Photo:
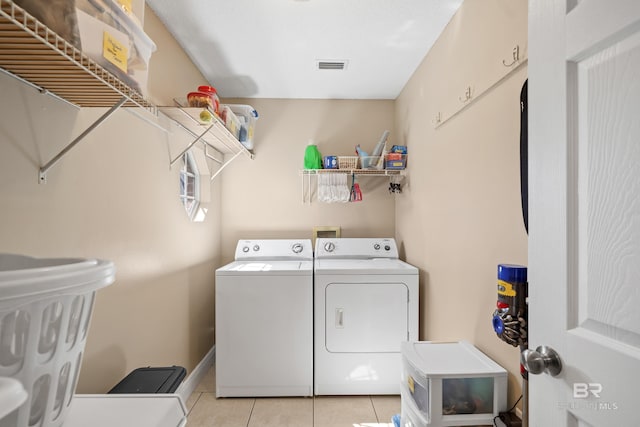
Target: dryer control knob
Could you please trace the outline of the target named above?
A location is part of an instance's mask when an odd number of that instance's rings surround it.
[[[246,253],[249,251],[249,247],[248,246],[244,246],[242,249],[243,252]]]
[[[303,245],[300,243],[295,243],[292,247],[292,251],[297,254],[302,252],[303,248]]]
[[[387,251],[390,251],[391,247],[389,245],[385,245],[384,249]]]
[[[254,245],[253,249],[254,251],[258,251],[260,250],[260,246],[256,244],[257,245]]]
[[[335,248],[335,244],[332,242],[327,242],[326,244],[325,242],[324,248],[326,252],[333,252]]]

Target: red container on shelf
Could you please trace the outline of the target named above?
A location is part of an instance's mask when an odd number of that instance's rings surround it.
[[[204,108],[208,107],[214,110],[214,105],[213,101],[211,97],[208,93],[202,92],[190,92],[187,96],[188,103],[189,107],[200,107]]]
[[[198,87],[198,91],[203,93],[207,93],[210,97],[211,98],[214,112],[219,115],[220,111],[220,100],[217,91],[214,87],[210,86],[203,85]]]

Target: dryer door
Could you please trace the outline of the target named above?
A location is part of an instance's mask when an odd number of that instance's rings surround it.
[[[409,297],[408,288],[404,283],[329,283],[325,289],[325,343],[327,351],[334,353],[400,352],[400,342],[408,340],[408,301]]]

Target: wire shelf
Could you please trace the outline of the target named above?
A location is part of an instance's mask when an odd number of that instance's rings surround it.
[[[123,97],[127,98],[124,107],[141,107],[157,115],[157,108],[136,91],[99,65],[10,0],[0,0],[0,67],[28,83],[80,107],[111,107]]]

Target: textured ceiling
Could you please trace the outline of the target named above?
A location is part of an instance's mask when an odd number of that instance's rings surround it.
[[[340,99],[395,99],[461,4],[461,0],[148,0],[148,4],[178,41],[211,85],[215,86],[222,97]],[[318,70],[317,61],[346,61],[345,70]]]

